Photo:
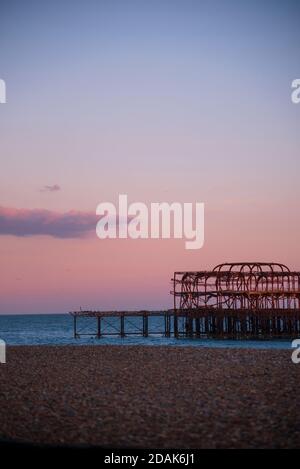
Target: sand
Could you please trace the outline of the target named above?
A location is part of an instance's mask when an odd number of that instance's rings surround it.
[[[284,448],[300,447],[300,407],[299,403],[300,365],[292,364],[290,350],[264,350],[218,349],[182,347],[102,346],[21,346],[8,348],[6,365],[0,364],[0,439],[44,444],[87,445],[116,448],[134,447],[153,448]]]

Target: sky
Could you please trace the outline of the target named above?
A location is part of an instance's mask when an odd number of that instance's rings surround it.
[[[300,270],[299,233],[300,106],[291,102],[291,82],[300,76],[300,2],[216,0],[205,1],[181,0],[40,1],[0,0],[0,78],[6,81],[7,103],[0,106],[0,313],[58,313],[80,308],[107,309],[172,308],[171,279],[174,271],[211,269],[218,263],[231,261],[273,261],[285,263],[292,269]],[[205,242],[202,249],[190,251],[185,249],[183,239],[99,240],[96,235],[95,210],[100,202],[117,202],[119,194],[127,194],[130,202],[205,202]]]

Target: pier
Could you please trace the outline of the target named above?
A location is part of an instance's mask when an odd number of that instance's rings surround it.
[[[220,264],[211,271],[197,271],[175,272],[172,281],[173,309],[154,311],[143,310],[139,311],[75,311],[70,313],[74,319],[74,338],[86,335],[98,337],[113,336],[125,337],[133,335],[147,337],[156,335],[164,337],[185,338],[264,338],[294,338],[300,336],[300,272],[291,272],[285,265],[276,263],[254,263],[245,262]],[[93,320],[93,330],[88,332],[79,328],[79,322],[88,318]]]
[[[82,336],[94,336],[98,338],[109,336],[117,336],[121,337],[134,336],[141,336],[146,337],[155,335],[169,337],[171,336],[171,318],[173,315],[173,310],[151,311],[146,310],[136,311],[81,311],[76,311],[69,313],[73,316],[74,326],[74,338],[79,338]],[[80,319],[88,319],[86,318],[94,319],[94,331],[87,332],[86,327],[82,330],[79,323]],[[152,318],[159,318],[158,324],[154,324],[152,328],[150,323]]]

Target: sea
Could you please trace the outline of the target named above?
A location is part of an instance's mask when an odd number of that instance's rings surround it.
[[[177,339],[173,337],[166,338],[158,332],[163,331],[163,318],[155,317],[149,319],[149,337],[138,336],[142,326],[139,318],[132,317],[125,320],[125,327],[127,332],[135,332],[137,335],[128,335],[123,338],[112,335],[106,335],[100,338],[96,337],[97,326],[95,318],[82,318],[78,320],[78,332],[83,335],[75,339],[73,333],[73,318],[68,314],[15,314],[13,315],[0,315],[0,340],[4,340],[7,345],[78,345],[92,345],[96,346],[107,345],[115,345],[174,346],[210,347],[217,348],[243,348],[266,349],[290,349],[292,341],[284,339],[280,340],[252,340],[246,339],[240,340],[201,338],[181,338]],[[106,334],[114,334],[118,329],[118,319],[109,318],[104,320],[102,324],[102,331]]]

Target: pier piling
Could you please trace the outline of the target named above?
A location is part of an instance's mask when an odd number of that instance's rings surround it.
[[[101,316],[98,316],[97,319],[97,338],[100,339],[101,337]]]

